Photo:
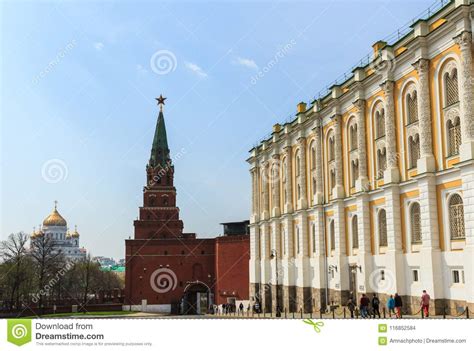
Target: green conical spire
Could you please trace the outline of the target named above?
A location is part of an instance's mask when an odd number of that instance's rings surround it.
[[[164,98],[160,95],[161,100],[159,100],[160,110],[156,126],[152,147],[149,165],[153,167],[160,165],[164,166],[166,164],[170,161],[166,130],[163,112],[162,107],[164,103]]]

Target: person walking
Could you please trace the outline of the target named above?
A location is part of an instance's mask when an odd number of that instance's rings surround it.
[[[420,303],[422,308],[424,317],[427,318],[429,317],[429,313],[430,295],[425,291],[427,290],[423,290]]]
[[[363,318],[367,318],[368,316],[368,309],[370,302],[369,298],[364,294],[362,294],[362,296],[360,300],[360,305],[361,317]]]
[[[241,302],[239,306],[239,314],[243,315],[244,306],[242,302]]]
[[[352,320],[354,317],[354,311],[356,307],[356,304],[354,302],[352,296],[348,301],[347,306],[350,312],[351,318]]]
[[[389,314],[390,317],[392,317],[392,313],[395,314],[395,301],[392,294],[390,297],[387,302],[387,307]]]
[[[378,318],[381,318],[379,305],[380,307],[380,301],[376,294],[374,292],[373,297],[371,302],[372,308],[372,312],[373,318],[375,318],[377,314]]]
[[[395,300],[395,307],[396,317],[398,318],[402,318],[402,310],[401,312],[403,305],[402,298],[397,294],[399,293],[395,293],[394,302]]]

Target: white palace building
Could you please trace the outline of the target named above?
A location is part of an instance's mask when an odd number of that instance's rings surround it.
[[[467,306],[474,309],[474,85],[473,56],[474,0],[446,0],[424,18],[416,21],[392,41],[380,41],[373,45],[374,54],[367,62],[356,67],[347,79],[333,86],[321,97],[308,104],[298,103],[296,117],[289,123],[275,124],[272,134],[251,150],[249,160],[252,184],[250,296],[269,312],[277,307],[291,311],[317,311],[328,304],[345,305],[350,295],[358,299],[362,293],[378,293],[384,304],[390,294],[401,294],[407,313],[419,311],[420,295],[424,289],[432,296],[432,312],[440,313],[446,308],[448,313],[455,313]]]

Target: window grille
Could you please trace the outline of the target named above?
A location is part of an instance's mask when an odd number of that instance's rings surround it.
[[[450,106],[458,102],[459,101],[458,82],[457,70],[455,69],[452,73],[451,75],[447,73],[446,72],[445,78],[445,82],[446,106]]]
[[[408,95],[407,98],[408,121],[408,124],[418,121],[418,114],[417,97],[417,93],[415,90],[413,93]]]
[[[464,219],[463,200],[459,194],[455,194],[450,198],[449,205],[450,231],[451,235],[451,240],[464,239],[465,237]]]
[[[376,138],[380,138],[384,136],[385,136],[385,113],[383,109],[379,112],[376,112],[375,118],[376,120]]]
[[[387,246],[388,242],[387,235],[387,231],[386,214],[385,210],[381,209],[379,213],[378,230],[379,228],[379,246]]]
[[[411,137],[409,138],[410,156],[410,168],[414,168],[417,167],[417,161],[420,157],[420,143],[418,135],[414,136],[416,137]]]
[[[422,239],[421,234],[421,223],[420,210],[420,206],[418,203],[414,203],[411,208],[411,239],[412,243],[416,244],[421,243]]]
[[[451,120],[449,121],[448,122],[448,154],[449,156],[453,156],[459,154],[459,149],[461,142],[461,138],[460,121],[458,116],[454,120],[454,124]]]

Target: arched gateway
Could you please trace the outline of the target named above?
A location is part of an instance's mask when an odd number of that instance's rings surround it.
[[[210,289],[208,285],[201,281],[197,280],[187,282],[185,287],[181,306],[182,310],[182,314],[206,314],[213,303],[213,297]]]

